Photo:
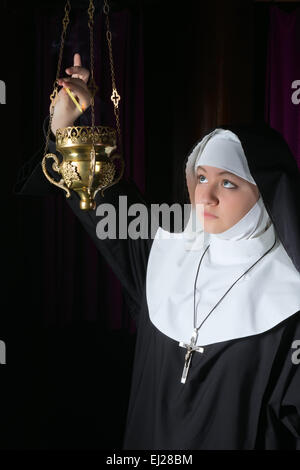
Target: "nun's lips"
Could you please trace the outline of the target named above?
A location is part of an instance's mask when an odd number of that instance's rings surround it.
[[[218,217],[208,212],[204,211],[204,217],[212,218],[216,218]]]

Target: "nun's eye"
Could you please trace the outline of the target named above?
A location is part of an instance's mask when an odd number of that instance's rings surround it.
[[[201,182],[200,181],[200,178],[204,175],[197,175],[197,181]]]
[[[231,185],[232,185],[232,187],[224,186],[225,188],[230,189],[235,189],[238,187],[232,183],[228,180],[223,180],[223,182],[228,183]],[[197,176],[197,181],[201,183],[204,182],[201,179],[203,176],[205,179],[204,175],[201,175],[201,174]]]
[[[236,185],[235,185],[228,180],[224,180],[225,184],[226,182],[228,183],[233,186],[232,187],[227,189],[235,189],[236,187]]]

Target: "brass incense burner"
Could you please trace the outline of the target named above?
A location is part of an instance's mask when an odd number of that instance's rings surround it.
[[[51,183],[59,187],[65,191],[68,198],[70,195],[70,189],[74,190],[80,197],[80,208],[83,210],[95,209],[95,197],[97,192],[105,189],[119,181],[123,173],[124,167],[124,162],[119,154],[113,154],[116,148],[116,132],[113,128],[105,126],[95,126],[93,132],[92,127],[82,126],[74,126],[58,129],[56,132],[56,147],[62,156],[61,162],[56,155],[52,153],[46,154],[42,161],[42,166],[44,174]],[[61,176],[61,180],[57,181],[50,176],[46,168],[46,163],[47,159],[55,160],[51,168]],[[119,176],[115,179],[116,168],[114,162],[117,158],[121,164],[121,170]],[[94,166],[91,165],[91,153],[95,149],[94,162]]]
[[[95,126],[94,98],[98,89],[94,77],[94,42],[93,38],[94,16],[94,7],[93,0],[89,0],[88,17],[88,26],[90,30],[90,83],[88,87],[91,93],[91,126],[73,126],[57,129],[56,134],[56,148],[62,157],[61,161],[55,153],[46,153],[49,145],[51,127],[54,110],[58,97],[58,80],[60,76],[61,64],[66,32],[69,21],[69,14],[71,7],[70,0],[67,0],[65,6],[65,15],[62,22],[63,29],[62,33],[56,77],[53,87],[53,92],[50,96],[51,101],[49,122],[42,165],[43,172],[48,180],[65,191],[68,198],[73,190],[80,196],[80,209],[85,210],[95,209],[95,196],[100,189],[103,197],[103,191],[118,182],[124,174],[124,161],[121,155],[122,150],[119,110],[118,104],[121,98],[116,88],[112,50],[112,36],[109,25],[109,6],[107,0],[103,1],[103,11],[106,17],[107,37],[111,70],[112,88],[111,100],[113,104],[117,128],[117,133],[113,128],[105,126]],[[84,103],[80,104],[69,88],[65,86],[65,90],[80,112],[84,113]],[[53,159],[52,169],[61,177],[59,181],[53,178],[53,174],[49,174],[46,165],[48,159]],[[115,178],[116,169],[115,160],[119,160],[120,170],[119,176]],[[117,145],[117,134],[120,148],[120,154],[116,153]]]

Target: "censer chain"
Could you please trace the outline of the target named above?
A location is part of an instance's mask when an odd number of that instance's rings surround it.
[[[90,31],[90,71],[91,75],[90,79],[91,97],[91,111],[92,123],[91,130],[92,144],[92,148],[90,154],[90,167],[89,171],[88,192],[91,197],[92,185],[94,180],[96,155],[95,148],[95,122],[94,99],[95,95],[97,91],[97,88],[94,77],[94,39],[93,35],[94,17],[94,7],[93,0],[90,0],[89,5],[88,11],[89,19],[88,24]]]
[[[112,86],[112,91],[111,100],[114,106],[114,112],[116,123],[119,145],[120,153],[123,154],[122,145],[121,133],[120,124],[119,113],[119,109],[118,105],[121,98],[117,90],[115,78],[114,67],[113,55],[112,50],[112,34],[110,30],[109,15],[109,8],[108,1],[104,0],[103,11],[106,16],[106,29],[107,27],[106,36],[108,45],[109,55],[110,66]]]
[[[66,33],[69,22],[69,15],[71,8],[70,0],[67,0],[65,6],[65,13],[64,17],[62,21],[62,29],[59,56],[57,68],[56,77],[53,87],[53,91],[50,97],[51,103],[49,120],[47,132],[44,152],[44,156],[47,154],[48,150],[52,122],[55,104],[56,104],[58,93],[58,80],[60,76],[60,72],[63,52]]]

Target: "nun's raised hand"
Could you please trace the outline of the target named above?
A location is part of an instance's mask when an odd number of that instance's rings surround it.
[[[64,71],[70,76],[58,79],[58,84],[62,86],[62,87],[58,93],[58,98],[54,110],[52,121],[51,129],[54,135],[55,135],[57,129],[63,127],[72,126],[74,122],[81,114],[79,110],[66,91],[65,87],[69,88],[82,108],[85,110],[91,105],[91,94],[87,86],[88,78],[89,80],[90,71],[82,67],[80,54],[75,53],[73,66],[69,67]]]

